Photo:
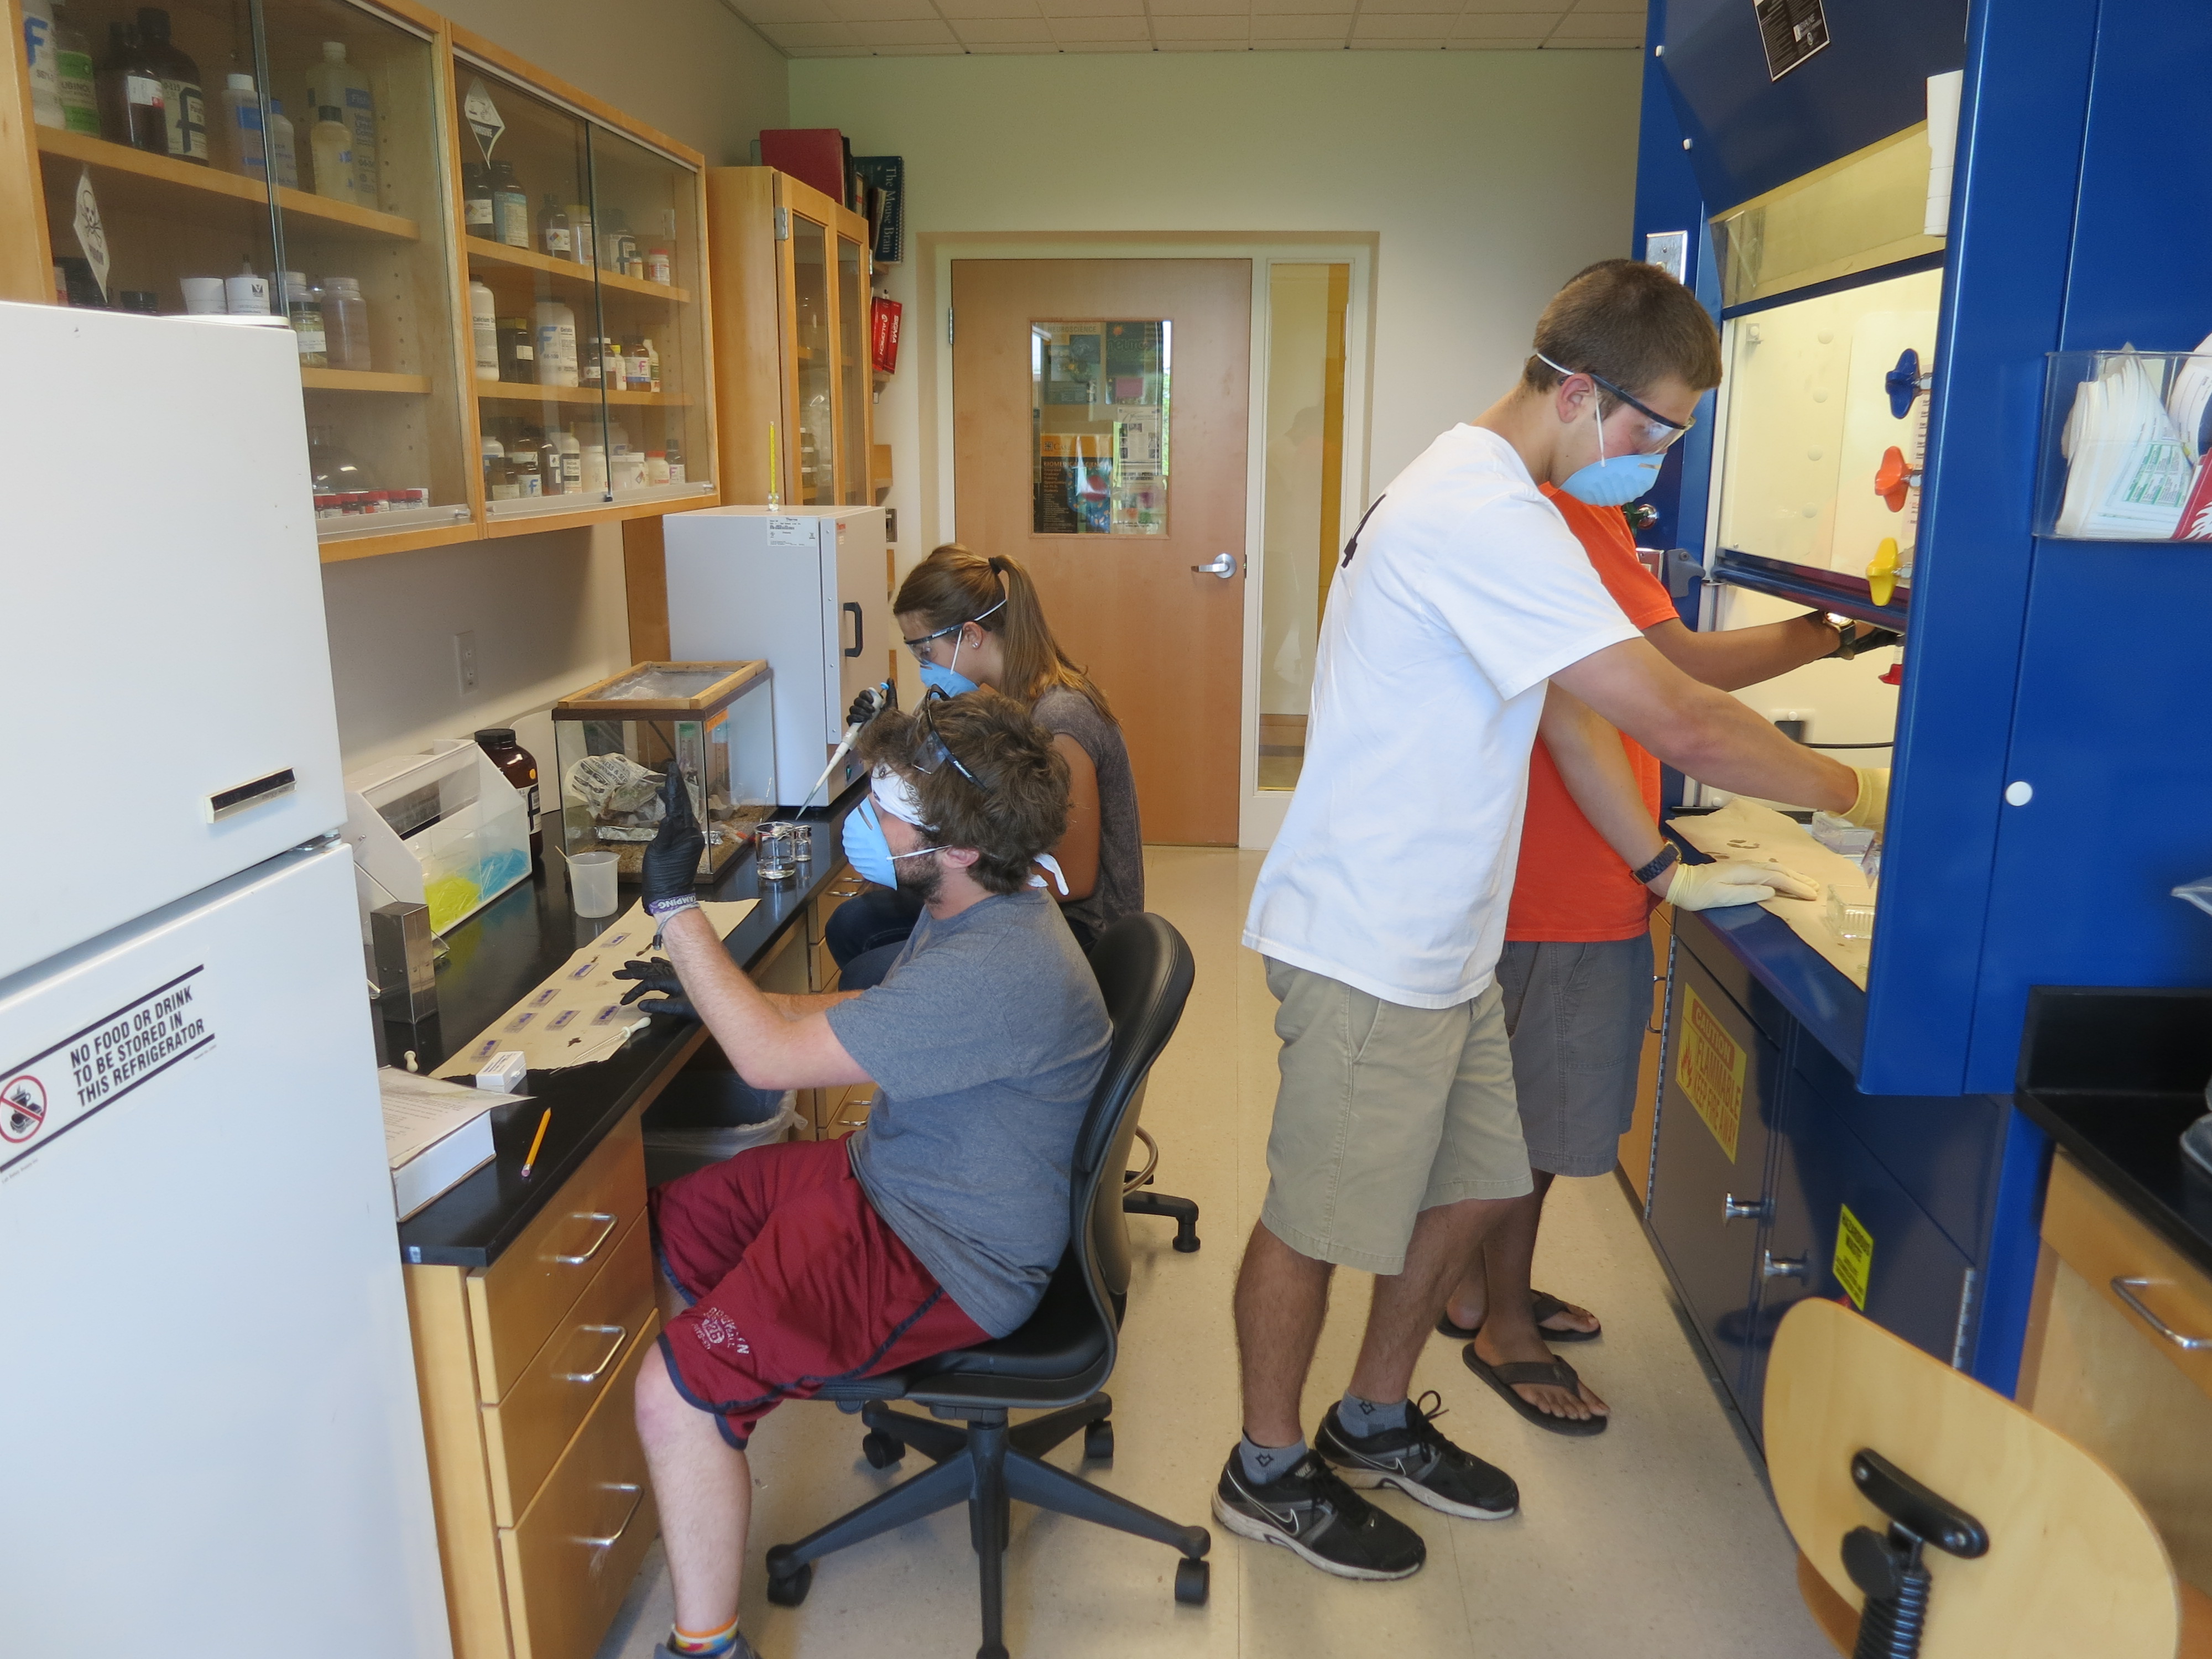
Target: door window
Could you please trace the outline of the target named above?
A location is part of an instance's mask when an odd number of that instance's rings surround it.
[[[1164,535],[1166,532],[1172,324],[1166,320],[1032,321],[1033,531],[1039,534]]]

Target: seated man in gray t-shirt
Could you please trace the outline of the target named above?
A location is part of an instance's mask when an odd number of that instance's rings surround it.
[[[644,887],[684,995],[747,1083],[769,1090],[875,1083],[880,1091],[866,1127],[848,1140],[762,1146],[655,1189],[649,1196],[654,1246],[665,1281],[680,1302],[659,1338],[662,1362],[639,1373],[635,1410],[659,1502],[676,1602],[676,1626],[662,1652],[744,1659],[753,1651],[737,1629],[738,1594],[751,1486],[744,1449],[755,1424],[781,1401],[1012,1333],[1034,1310],[1067,1243],[1073,1146],[1111,1039],[1098,985],[1056,907],[1033,883],[1036,860],[1065,833],[1068,771],[1047,734],[1013,702],[986,690],[876,718],[860,739],[872,793],[847,820],[846,850],[860,873],[909,891],[925,908],[907,947],[882,985],[865,992],[793,997],[759,992],[730,959],[692,894],[702,842],[690,797],[672,764],[662,827],[645,854]]]

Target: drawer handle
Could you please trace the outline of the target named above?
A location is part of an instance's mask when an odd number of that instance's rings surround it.
[[[1771,1218],[1771,1206],[1767,1200],[1737,1200],[1732,1194],[1724,1194],[1722,1219],[1723,1224],[1742,1219],[1764,1220]]]
[[[2212,1337],[2188,1335],[2172,1328],[2141,1300],[2134,1291],[2159,1282],[2146,1277],[2116,1276],[2110,1282],[2112,1291],[2124,1304],[2148,1323],[2159,1336],[2184,1351],[2193,1352],[2212,1349]]]
[[[577,1328],[580,1332],[594,1332],[611,1334],[612,1341],[605,1352],[593,1368],[585,1371],[558,1374],[558,1380],[583,1384],[596,1383],[604,1376],[627,1344],[629,1334],[625,1327],[618,1325],[588,1325]]]
[[[1762,1275],[1764,1279],[1794,1278],[1802,1282],[1808,1282],[1808,1258],[1790,1259],[1776,1257],[1771,1251],[1762,1252]]]
[[[622,1523],[614,1533],[604,1537],[576,1537],[574,1541],[590,1548],[598,1549],[610,1548],[619,1542],[641,1507],[645,1494],[642,1485],[636,1483],[619,1483],[607,1486],[602,1489],[632,1493],[632,1501]]]
[[[556,1255],[555,1261],[562,1265],[581,1265],[592,1260],[604,1245],[617,1226],[618,1219],[617,1216],[605,1212],[580,1212],[571,1218],[581,1220],[598,1220],[605,1224],[587,1249],[579,1255]]]

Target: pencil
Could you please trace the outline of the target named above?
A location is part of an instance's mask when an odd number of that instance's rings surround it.
[[[531,1176],[533,1165],[543,1144],[551,1115],[550,1108],[544,1110],[529,1152],[521,1169],[521,1176],[526,1179]]]

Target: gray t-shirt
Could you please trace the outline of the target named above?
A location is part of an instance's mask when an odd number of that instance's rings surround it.
[[[1044,891],[1031,890],[987,898],[947,921],[924,913],[884,981],[826,1014],[838,1039],[880,1088],[866,1124],[848,1144],[852,1167],[871,1204],[964,1311],[994,1337],[1012,1334],[1032,1312],[1067,1243],[1072,1156],[1076,1133],[1105,1061],[1111,1030],[1092,971]]]
[[[1071,921],[1088,929],[1091,941],[1113,922],[1145,908],[1143,852],[1137,798],[1127,749],[1121,730],[1100,714],[1086,696],[1066,687],[1054,687],[1039,698],[1032,708],[1032,718],[1048,732],[1071,736],[1090,758],[1097,774],[1101,818],[1098,875],[1090,896],[1062,907]]]

